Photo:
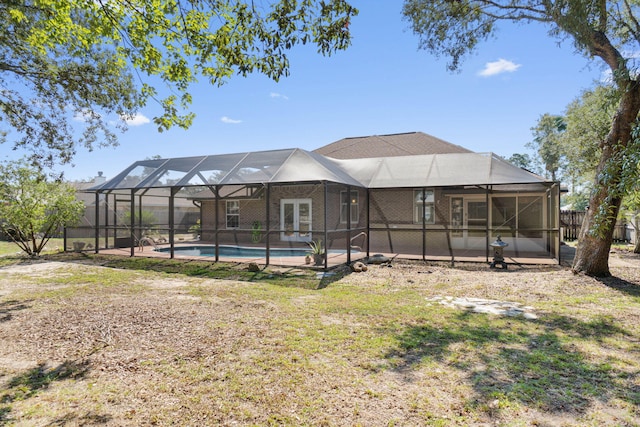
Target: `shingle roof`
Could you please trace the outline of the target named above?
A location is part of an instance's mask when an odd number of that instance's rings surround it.
[[[347,159],[404,156],[432,154],[471,153],[473,151],[421,132],[404,133],[345,138],[314,150],[318,154],[337,159]]]

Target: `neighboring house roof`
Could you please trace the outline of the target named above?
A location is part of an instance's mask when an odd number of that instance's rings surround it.
[[[314,150],[314,152],[328,157],[339,159],[351,159],[385,157],[406,156],[430,154],[471,153],[473,151],[421,132],[404,133],[345,138]]]
[[[148,189],[164,191],[172,187],[187,187],[222,185],[244,185],[274,183],[330,182],[368,188],[395,188],[514,184],[551,183],[539,176],[519,168],[491,153],[458,153],[351,159],[334,159],[300,149],[288,149],[234,154],[138,161],[110,180],[89,190],[107,192],[132,189],[145,189],[145,194],[149,194]],[[196,197],[192,191],[185,197]]]

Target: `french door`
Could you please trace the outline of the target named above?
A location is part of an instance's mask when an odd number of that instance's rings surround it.
[[[312,228],[312,199],[281,199],[281,241],[307,242],[312,240],[311,232]]]

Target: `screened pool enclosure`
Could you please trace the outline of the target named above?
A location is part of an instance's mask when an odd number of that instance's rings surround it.
[[[263,264],[306,265],[313,246],[321,246],[317,265],[326,268],[375,254],[412,259],[462,261],[488,261],[492,255],[490,245],[498,236],[509,245],[504,251],[508,262],[558,262],[560,254],[559,209],[559,185],[515,166],[492,154],[464,153],[338,160],[300,149],[267,151],[181,158],[144,160],[136,162],[111,179],[84,191],[92,194],[82,226],[67,229],[65,247],[70,250],[88,250],[172,257],[206,256],[213,261],[253,261]],[[156,246],[140,246],[148,241],[152,239]]]

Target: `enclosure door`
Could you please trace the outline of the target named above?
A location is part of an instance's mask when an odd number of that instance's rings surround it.
[[[452,245],[455,249],[473,249],[484,250],[486,247],[486,233],[488,213],[486,198],[469,198],[455,197],[451,199]]]
[[[311,218],[312,207],[312,203],[311,199],[281,199],[281,240],[286,241],[293,241],[306,242],[311,241],[312,217]]]
[[[114,198],[113,214],[112,212],[113,218],[109,220],[113,223],[115,228],[114,239],[114,248],[129,248],[136,245],[136,242],[132,242],[131,237],[131,199],[129,198],[124,199]]]

